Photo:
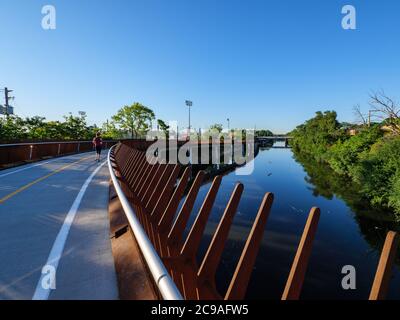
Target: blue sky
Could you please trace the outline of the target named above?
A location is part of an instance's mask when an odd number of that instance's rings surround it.
[[[15,112],[21,116],[43,115],[50,119],[59,119],[69,112],[87,111],[89,123],[102,123],[124,105],[137,101],[149,106],[164,120],[177,120],[182,127],[187,126],[187,110],[184,104],[186,98],[194,101],[192,120],[195,127],[206,127],[214,122],[226,125],[226,118],[231,118],[231,127],[268,128],[276,132],[287,132],[310,117],[318,110],[335,109],[342,121],[354,120],[352,106],[359,103],[366,109],[370,90],[384,89],[393,98],[400,98],[400,41],[400,2],[396,0],[347,0],[281,0],[277,1],[259,0],[156,0],[100,0],[37,1],[33,0],[0,0],[0,87],[7,86],[15,91]],[[53,4],[57,11],[57,30],[46,31],[41,28],[42,5]],[[343,30],[341,8],[347,4],[353,4],[357,10],[357,30]]]

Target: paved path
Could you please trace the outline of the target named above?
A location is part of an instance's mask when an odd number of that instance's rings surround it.
[[[101,164],[94,161],[94,153],[86,153],[51,160],[12,169],[0,171],[0,299],[118,299],[117,284],[109,236],[108,201],[108,187],[109,175],[104,155]],[[56,277],[51,276],[55,273]]]

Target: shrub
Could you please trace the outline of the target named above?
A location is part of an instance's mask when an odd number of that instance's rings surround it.
[[[293,147],[301,152],[311,154],[316,160],[323,160],[324,157],[329,147],[339,140],[342,134],[339,123],[337,120],[337,114],[333,111],[328,111],[324,112],[317,112],[315,117],[307,121],[302,125],[297,127],[291,134],[294,137],[291,143]]]
[[[354,175],[361,185],[362,191],[370,198],[373,205],[377,205],[395,208],[397,213],[400,214],[400,156],[400,138],[396,137],[394,138],[383,138],[371,147],[371,151],[365,154],[356,168]]]
[[[345,174],[350,176],[354,175],[354,169],[365,153],[369,151],[372,145],[383,136],[382,132],[378,126],[371,127],[373,128],[363,130],[359,134],[344,141],[339,141],[328,150],[326,160],[335,171],[340,174]]]

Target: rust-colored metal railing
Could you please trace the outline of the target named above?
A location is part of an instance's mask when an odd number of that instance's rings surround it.
[[[216,272],[220,262],[232,223],[244,189],[240,182],[235,186],[219,223],[202,261],[197,261],[197,255],[206,225],[213,207],[222,179],[221,175],[214,178],[186,238],[183,237],[197,197],[206,174],[202,171],[198,172],[195,179],[191,179],[191,168],[169,163],[154,163],[146,157],[145,151],[149,144],[136,142],[134,146],[130,143],[120,143],[111,150],[109,159],[111,174],[116,175],[120,187],[142,227],[152,245],[152,249],[160,258],[174,283],[184,299],[193,300],[218,299],[237,300],[244,298],[263,236],[268,217],[274,200],[273,194],[266,193],[260,204],[258,211],[226,293],[219,293],[216,286]],[[311,208],[282,296],[283,300],[299,300],[320,216],[320,208]],[[399,240],[395,233],[389,233],[383,251],[371,294],[370,299],[374,300],[384,298],[388,288],[391,270]],[[178,212],[178,207],[184,197],[184,202]]]
[[[369,300],[381,300],[385,299],[389,289],[389,284],[391,276],[392,270],[400,240],[399,236],[397,233],[390,231],[387,235],[381,255],[377,270],[370,295]]]
[[[48,157],[54,157],[76,153],[85,152],[93,150],[93,146],[92,141],[64,141],[62,142],[50,142],[28,143],[6,144],[0,144],[0,168],[9,165],[38,160]],[[104,148],[107,149],[116,144],[118,141],[110,141],[104,140]]]

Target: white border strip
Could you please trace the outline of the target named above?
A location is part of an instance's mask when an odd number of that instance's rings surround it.
[[[82,187],[70,209],[58,234],[52,248],[46,263],[45,267],[51,266],[56,271],[63,252],[68,235],[71,227],[84,195],[89,185],[95,176],[99,171],[106,163],[106,161],[99,165],[85,182]],[[37,285],[35,292],[31,300],[48,300],[51,290],[52,289],[45,289],[42,284],[46,275],[42,273]]]

